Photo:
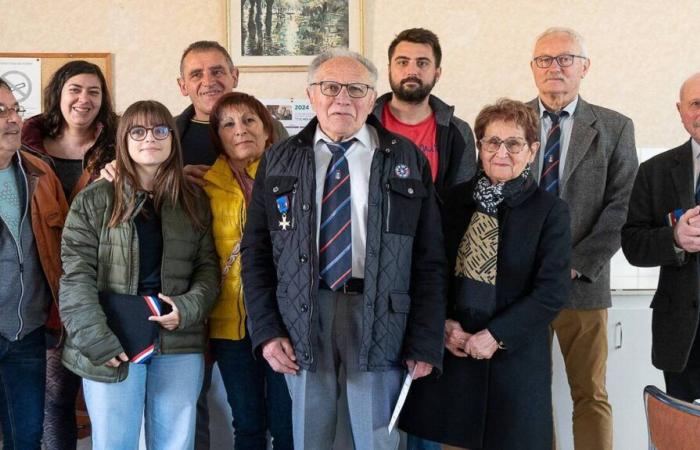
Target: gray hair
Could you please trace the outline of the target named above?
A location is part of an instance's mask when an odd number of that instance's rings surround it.
[[[587,46],[583,37],[578,32],[571,28],[565,27],[550,27],[538,36],[535,41],[535,46],[543,38],[553,34],[566,34],[580,47],[581,51],[581,56],[588,58]]]
[[[323,52],[314,58],[309,67],[308,72],[308,83],[310,84],[316,81],[315,76],[321,65],[330,60],[336,58],[350,58],[362,64],[367,70],[370,76],[373,87],[376,85],[378,77],[378,72],[376,66],[368,59],[356,52],[354,52],[344,48],[334,48]]]

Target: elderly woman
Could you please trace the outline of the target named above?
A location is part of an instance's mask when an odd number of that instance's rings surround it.
[[[443,226],[451,280],[449,289],[445,339],[444,373],[440,378],[432,377],[417,381],[412,388],[401,421],[401,427],[414,435],[460,448],[479,449],[552,449],[551,366],[549,344],[549,325],[567,301],[570,285],[570,245],[569,216],[566,204],[538,187],[530,168],[539,147],[539,129],[537,115],[523,103],[503,99],[484,108],[476,118],[475,129],[481,170],[471,181],[452,187],[444,196]]]
[[[275,450],[292,448],[291,401],[283,375],[273,371],[262,356],[254,357],[250,338],[245,326],[246,318],[241,280],[240,242],[246,217],[246,208],[251,196],[253,184],[259,161],[265,149],[272,144],[274,135],[272,117],[265,107],[254,97],[240,92],[224,94],[214,106],[210,115],[210,128],[215,149],[219,156],[204,177],[206,191],[209,197],[213,216],[213,234],[222,269],[221,293],[209,319],[210,331],[210,348],[220,370],[233,416],[233,425],[235,433],[235,449],[267,449],[266,436],[269,427]]]

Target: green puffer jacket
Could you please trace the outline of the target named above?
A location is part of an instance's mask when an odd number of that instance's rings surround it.
[[[128,364],[122,364],[117,368],[107,367],[105,363],[123,351],[121,344],[107,325],[105,316],[98,300],[98,292],[106,291],[132,295],[137,293],[139,266],[138,236],[133,221],[146,195],[138,196],[136,209],[130,220],[112,228],[107,228],[113,209],[114,189],[113,184],[102,180],[90,185],[75,197],[66,220],[62,240],[62,260],[64,273],[60,281],[60,314],[67,333],[62,359],[64,366],[81,377],[100,382],[116,382],[124,380],[128,374]],[[198,192],[203,198],[197,202],[199,218],[206,226],[204,230],[195,229],[183,210],[166,202],[161,209],[163,252],[161,272],[161,290],[166,295],[171,296],[180,313],[180,325],[174,332],[161,328],[159,338],[159,353],[202,353],[206,345],[205,320],[218,295],[219,271],[218,261],[211,234],[211,215],[208,202],[203,192]]]

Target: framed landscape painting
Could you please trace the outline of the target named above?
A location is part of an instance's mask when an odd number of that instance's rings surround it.
[[[329,48],[344,47],[362,53],[363,20],[362,15],[363,0],[229,0],[228,29],[231,54],[235,65],[244,71],[304,71],[314,56]]]

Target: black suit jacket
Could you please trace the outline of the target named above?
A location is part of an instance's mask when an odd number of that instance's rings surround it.
[[[652,330],[652,363],[658,368],[665,371],[680,372],[686,367],[698,324],[698,282],[698,254],[678,252],[674,249],[673,229],[666,221],[666,216],[675,209],[687,210],[695,206],[693,179],[693,166],[691,141],[684,144],[654,157],[640,165],[631,196],[627,220],[622,230],[622,249],[629,262],[635,266],[646,267],[661,266],[659,283],[651,305],[653,309]]]

